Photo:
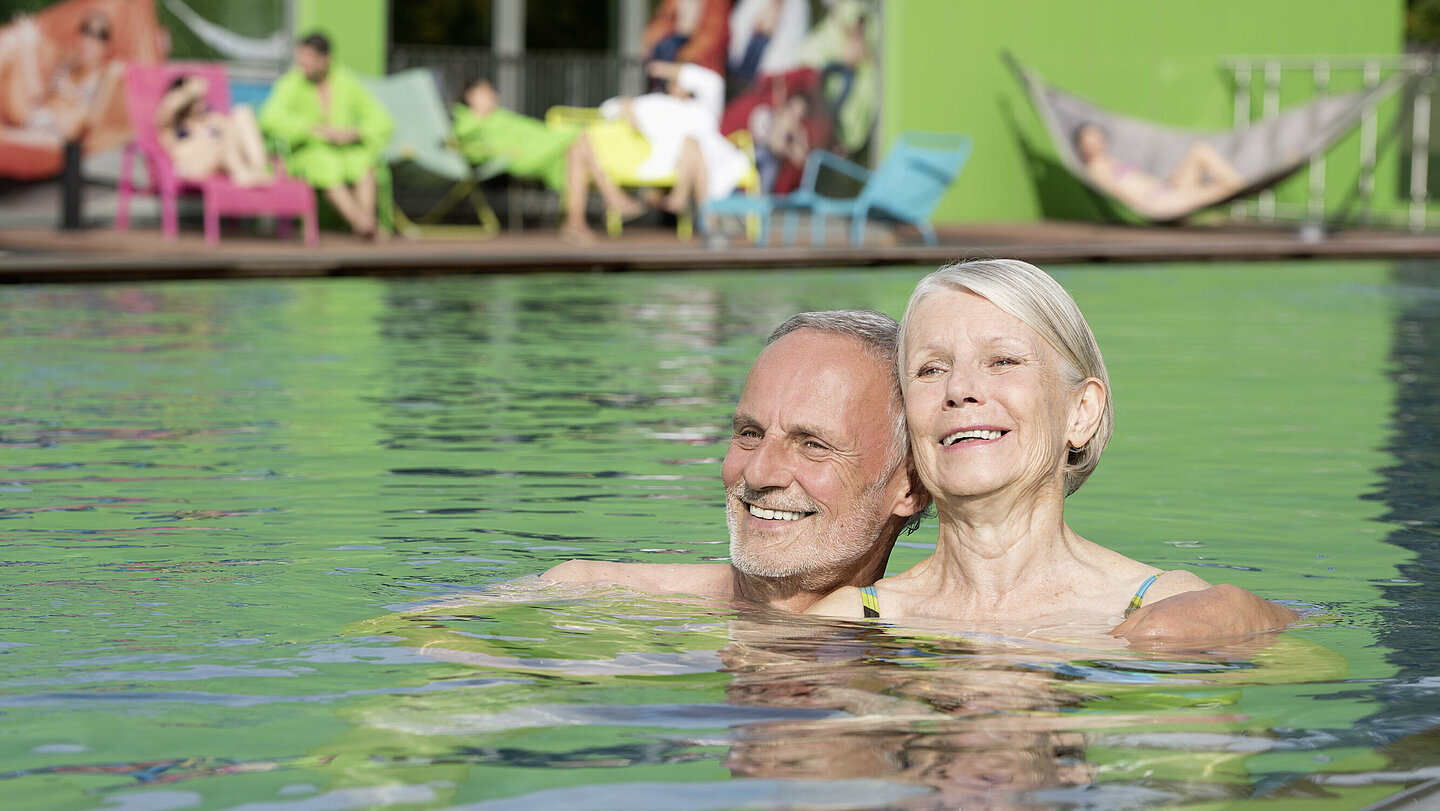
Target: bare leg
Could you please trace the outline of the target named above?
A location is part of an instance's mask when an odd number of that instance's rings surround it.
[[[579,145],[583,142],[583,137],[573,142],[566,154],[566,218],[563,228],[574,236],[583,238],[581,233],[589,231],[585,215],[591,175]]]
[[[1241,188],[1244,184],[1244,179],[1234,167],[1209,143],[1201,141],[1193,145],[1169,177],[1169,184],[1178,191],[1188,191],[1204,189],[1222,193]]]
[[[664,203],[664,208],[673,213],[679,213],[685,209],[690,199],[696,194],[704,195],[704,167],[697,142],[692,138],[687,137],[684,142],[676,169],[676,182]],[[693,197],[698,200],[704,197]]]
[[[231,112],[229,134],[238,158],[258,176],[262,183],[270,181],[270,162],[253,112],[248,105],[236,105]]]
[[[367,217],[355,193],[344,182],[323,191],[327,198],[350,225],[355,232],[364,236],[370,235],[373,221]]]
[[[636,212],[642,206],[639,202],[622,191],[600,164],[589,138],[583,132],[571,147],[572,151],[578,152],[597,190],[601,195],[607,209],[619,210],[624,216]]]
[[[379,236],[377,204],[378,200],[378,188],[374,169],[369,169],[356,184],[356,194],[357,202],[365,219],[366,226],[361,232],[374,238]]]

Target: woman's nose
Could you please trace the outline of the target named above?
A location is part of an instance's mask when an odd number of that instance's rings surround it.
[[[984,402],[980,384],[976,377],[967,371],[957,369],[951,372],[946,382],[946,408],[958,408],[964,405],[974,405]]]

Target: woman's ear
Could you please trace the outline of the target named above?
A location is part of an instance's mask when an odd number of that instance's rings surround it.
[[[1083,448],[1098,430],[1108,395],[1105,384],[1093,377],[1085,380],[1081,385],[1069,428],[1068,438],[1070,447],[1077,449]]]

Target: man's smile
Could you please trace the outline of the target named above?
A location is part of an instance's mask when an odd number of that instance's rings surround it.
[[[792,521],[796,521],[813,514],[813,513],[766,509],[747,502],[746,506],[750,514],[755,517],[769,520]]]

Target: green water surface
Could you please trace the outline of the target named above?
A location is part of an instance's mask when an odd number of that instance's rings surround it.
[[[0,806],[28,809],[319,811],[377,808],[543,809],[946,808],[981,802],[1020,808],[1277,807],[1358,808],[1421,780],[1437,763],[1433,643],[1434,587],[1416,550],[1433,539],[1415,504],[1387,493],[1427,493],[1433,458],[1404,451],[1440,430],[1416,393],[1435,392],[1436,350],[1423,338],[1440,319],[1440,287],[1425,271],[1379,263],[1050,267],[1086,312],[1110,366],[1118,428],[1098,472],[1067,507],[1073,528],[1132,557],[1305,606],[1312,619],[1275,641],[1217,653],[1155,653],[820,622],[610,589],[541,586],[528,577],[572,556],[665,563],[726,559],[719,472],[734,402],[762,335],[797,310],[870,307],[897,315],[924,269],[830,270],[0,287]],[[892,571],[917,562],[934,542],[933,522],[896,549]]]

